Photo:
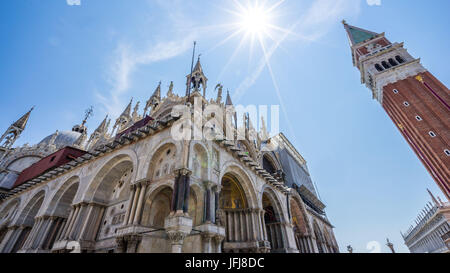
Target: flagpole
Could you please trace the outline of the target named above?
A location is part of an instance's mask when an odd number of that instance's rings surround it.
[[[189,101],[191,90],[191,83],[193,70],[195,54],[196,45],[196,41],[194,41],[193,53],[192,55],[191,70],[187,86],[186,94],[187,98],[187,101]]]

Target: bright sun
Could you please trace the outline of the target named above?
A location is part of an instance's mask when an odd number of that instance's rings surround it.
[[[248,7],[241,11],[242,13],[240,16],[242,20],[240,23],[241,28],[250,34],[255,35],[260,35],[268,31],[270,24],[270,15],[268,10],[266,10],[262,7],[256,6]]]

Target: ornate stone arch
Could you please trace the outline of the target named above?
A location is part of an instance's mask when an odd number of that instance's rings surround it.
[[[277,219],[280,222],[288,222],[285,216],[285,211],[281,201],[280,200],[274,190],[271,186],[266,184],[264,186],[260,195],[260,199],[259,201],[261,208],[264,208],[263,199],[264,195],[266,195],[269,199],[271,203],[274,207]]]
[[[324,239],[324,243],[327,247],[329,251],[333,251],[333,247],[334,245],[331,238],[330,234],[328,230],[329,229],[325,227],[323,231]]]
[[[77,176],[73,176],[66,180],[55,192],[51,197],[50,195],[50,201],[46,209],[45,214],[55,216],[67,216],[64,214],[67,214],[65,210],[70,210],[73,200],[76,196],[79,190],[80,178]]]
[[[305,225],[306,233],[303,235],[309,236],[307,235],[312,235],[310,219],[309,219],[305,204],[304,203],[301,197],[298,193],[297,191],[291,191],[290,199],[289,199],[291,204],[294,202],[298,205],[302,215]],[[291,212],[290,213],[292,219],[293,217],[292,206],[290,205]]]
[[[142,217],[142,224],[150,227],[162,229],[164,226],[164,221],[165,217],[169,214],[171,210],[170,206],[172,198],[173,190],[173,185],[166,181],[166,182],[157,184],[150,188],[146,195]]]
[[[325,252],[324,245],[325,247],[325,241],[322,230],[321,229],[316,220],[313,220],[313,231],[316,242],[317,248],[318,246],[319,253],[321,253]]]
[[[175,142],[171,139],[170,138],[168,139],[166,138],[156,145],[154,149],[151,150],[155,151],[150,155],[146,159],[144,167],[146,170],[144,177],[148,179],[153,179],[154,175],[156,171],[154,166],[158,163],[154,161],[158,160],[157,159],[167,148],[172,146],[174,150],[173,149],[172,153],[175,153],[175,158],[177,158],[180,154],[182,150],[179,142]],[[179,164],[178,159],[171,168],[172,169],[176,169],[180,166],[176,165]]]
[[[16,220],[16,224],[19,225],[27,225],[32,226],[34,222],[34,219],[39,213],[46,197],[46,191],[47,190],[43,189],[33,195],[22,210],[20,212],[18,219]]]
[[[202,187],[199,187],[201,186],[197,184],[193,184],[189,187],[191,187],[189,199],[189,209],[188,211],[189,215],[193,220],[193,225],[194,227],[202,224],[204,215],[203,211],[204,197],[204,191]]]
[[[279,162],[272,152],[265,152],[264,154],[263,152],[261,159],[261,163],[264,168],[267,171],[272,174],[273,173],[266,169],[266,164],[265,159],[271,165],[274,170],[273,174],[279,170],[282,170],[281,164]]]
[[[18,197],[14,199],[5,204],[0,211],[0,229],[1,229],[9,225],[9,223],[13,221],[14,218],[17,214],[18,209],[20,205],[21,199]]]
[[[104,181],[106,177],[113,174],[113,172],[124,172],[131,167],[132,173],[132,181],[134,181],[137,173],[136,169],[138,164],[137,163],[137,158],[134,152],[126,151],[114,156],[110,159],[101,167],[92,180],[87,188],[85,192],[82,200],[89,202],[94,201],[95,197],[102,199],[106,198],[102,193],[108,185],[108,181]],[[130,156],[132,153],[133,157]]]
[[[23,158],[32,157],[36,157],[41,159],[45,157],[48,153],[48,152],[41,150],[33,149],[31,150],[19,151],[11,154],[6,157],[3,161],[1,165],[1,166],[6,167],[10,165],[16,161],[21,159]]]
[[[173,171],[177,168],[177,158],[180,154],[180,152],[176,145],[171,142],[169,142],[161,145],[157,148],[155,152],[151,155],[151,159],[148,165],[146,177],[152,181],[157,180],[164,177],[173,175]]]
[[[258,208],[258,201],[255,188],[254,183],[251,179],[250,176],[240,165],[233,161],[229,161],[222,166],[222,170],[220,176],[220,182],[225,175],[233,175],[238,181],[244,192],[246,196],[249,208]]]
[[[195,176],[204,181],[209,180],[210,178],[211,162],[211,156],[208,148],[202,143],[197,141],[192,141],[190,148],[190,155],[191,155],[189,160],[190,162],[189,166]]]

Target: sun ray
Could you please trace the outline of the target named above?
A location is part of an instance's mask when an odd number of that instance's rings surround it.
[[[240,29],[234,32],[230,35],[215,45],[204,54],[206,55],[210,53],[227,42],[238,35],[244,31]]]
[[[229,66],[235,58],[236,56],[239,52],[241,48],[246,40],[246,36],[244,36],[244,37],[241,41],[238,46],[234,51],[232,55],[229,59],[228,61],[222,69],[222,71],[220,73],[217,81],[220,82],[222,78],[223,75]]]
[[[263,40],[260,35],[258,38],[261,47],[263,51],[263,56],[265,60],[265,64],[268,70],[271,77],[271,79],[279,101],[281,110],[282,110],[284,117],[288,125],[291,135],[295,137],[293,138],[296,139],[295,136],[293,127],[288,114],[287,114],[283,98],[282,99],[281,93],[270,63],[270,59],[268,57],[266,48]]]

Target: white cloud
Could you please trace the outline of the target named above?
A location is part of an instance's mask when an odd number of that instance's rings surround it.
[[[74,5],[79,6],[81,5],[81,0],[66,0],[67,5],[74,6]]]
[[[382,1],[380,0],[366,0],[368,5],[372,6],[377,5],[375,6],[380,6],[382,3]]]
[[[193,36],[189,35],[180,40],[160,42],[150,46],[143,51],[137,53],[130,45],[119,45],[116,51],[115,60],[109,72],[109,78],[108,80],[112,88],[107,96],[97,93],[97,97],[106,109],[109,114],[113,116],[119,116],[124,106],[128,99],[123,100],[122,95],[126,94],[129,89],[132,85],[130,78],[132,74],[139,66],[146,65],[176,57],[192,47]]]
[[[173,5],[169,5],[166,1],[158,1],[157,5],[167,12],[168,19],[165,23],[165,36],[149,41],[139,41],[135,44],[149,44],[143,49],[138,49],[132,43],[119,43],[114,54],[112,63],[107,71],[107,79],[111,89],[106,93],[95,92],[98,100],[102,105],[110,116],[114,117],[120,115],[130,98],[125,96],[133,84],[131,80],[132,74],[142,66],[148,65],[173,58],[183,53],[192,48],[192,42],[197,38],[197,31],[191,28],[190,32],[182,31],[177,30],[182,25],[185,27],[191,24],[188,18],[184,17],[180,9],[173,8]]]

